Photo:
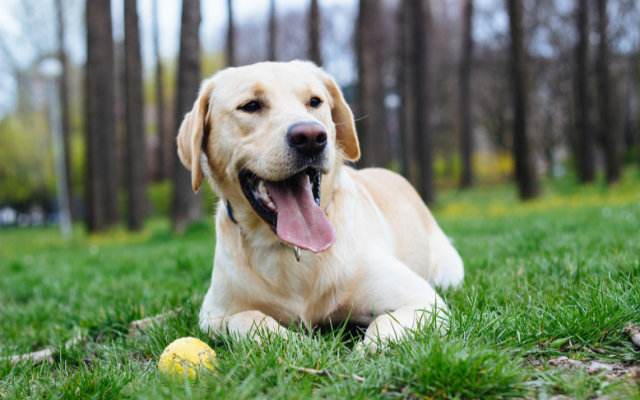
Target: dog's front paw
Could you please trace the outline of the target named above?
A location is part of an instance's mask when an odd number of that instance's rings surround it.
[[[374,341],[368,338],[367,338],[363,341],[361,341],[355,346],[354,351],[359,354],[363,357],[368,353],[377,353],[378,349],[378,344]]]

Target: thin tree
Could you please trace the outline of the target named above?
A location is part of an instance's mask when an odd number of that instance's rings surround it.
[[[65,32],[64,9],[63,0],[55,0],[55,4],[57,13],[58,31],[58,58],[62,66],[62,70],[59,82],[59,87],[61,111],[61,118],[65,159],[65,164],[67,180],[67,189],[72,220],[76,218],[76,214],[73,199],[73,184],[71,162],[72,157],[71,154],[70,137],[71,133],[69,119],[70,112],[69,101],[69,85],[68,87],[69,75],[68,60],[65,45]]]
[[[139,27],[137,5],[137,0],[124,0],[125,55],[126,107],[127,151],[127,179],[128,201],[128,229],[135,231],[140,230],[146,213],[146,170],[145,143],[143,121],[142,67],[141,62]]]
[[[176,123],[175,132],[178,132],[180,123],[184,117],[190,110],[197,97],[200,81],[200,44],[198,31],[201,19],[199,0],[183,0],[178,71],[176,115]],[[193,193],[190,172],[183,166],[178,157],[177,149],[174,149],[174,156],[173,167],[174,171],[173,188],[172,217],[173,231],[182,232],[189,221],[200,219],[200,196]]]
[[[321,19],[320,14],[320,10],[318,0],[311,0],[311,3],[309,13],[309,41],[310,45],[309,50],[309,59],[319,66],[322,66],[322,59],[320,45],[320,21]]]
[[[381,7],[381,0],[360,0],[357,27],[357,44],[359,83],[358,98],[358,106],[361,118],[358,122],[358,130],[361,146],[362,156],[358,164],[359,168],[376,166],[385,167],[389,164],[389,147],[385,129],[384,89],[382,84],[383,78],[382,73],[380,44],[382,36],[380,19]]]
[[[608,27],[607,4],[607,0],[597,0],[598,28],[600,39],[598,50],[597,73],[600,122],[600,137],[602,141],[604,149],[607,184],[617,183],[620,179],[621,169],[621,157],[618,142],[619,137],[615,124],[611,102],[613,101],[610,71],[610,60],[609,43],[607,31]]]
[[[159,17],[157,4],[159,0],[152,0],[153,24],[153,42],[156,60],[155,82],[156,90],[156,112],[157,130],[156,134],[158,139],[157,157],[157,170],[156,181],[162,181],[167,179],[169,175],[165,160],[165,156],[167,148],[167,142],[165,138],[164,117],[164,100],[163,77],[163,71],[159,46]]]
[[[416,139],[416,130],[415,123],[416,103],[414,83],[415,68],[411,62],[415,49],[412,24],[413,24],[412,11],[412,5],[410,0],[403,0],[400,8],[398,25],[399,29],[400,44],[399,48],[400,52],[399,84],[402,101],[400,121],[401,129],[402,153],[402,172],[404,177],[415,187],[419,187],[419,173],[417,161],[414,157],[414,151]]]
[[[589,117],[590,111],[589,86],[589,13],[588,0],[577,0],[576,18],[578,37],[578,41],[576,49],[575,78],[576,123],[577,143],[578,154],[577,155],[577,169],[579,180],[583,183],[592,182],[595,178],[595,143]]]
[[[276,7],[275,0],[270,0],[269,30],[268,53],[268,61],[276,61],[276,38],[277,28],[276,11]]]
[[[523,12],[523,0],[507,0],[511,41],[511,64],[512,86],[514,106],[513,147],[515,163],[515,176],[519,189],[520,199],[530,199],[539,196],[539,186],[538,179],[535,169],[533,152],[527,128],[528,120],[528,85],[527,56],[524,43]]]
[[[429,82],[430,70],[428,60],[428,41],[430,18],[430,9],[427,2],[420,0],[403,0],[401,4],[400,17],[400,24],[401,52],[400,83],[402,98],[402,113],[401,117],[403,157],[403,174],[420,193],[424,201],[428,203],[433,203],[434,197],[431,132],[429,122],[430,105],[429,94]]]
[[[117,200],[118,188],[116,164],[116,136],[114,107],[115,97],[114,45],[112,35],[111,5],[109,0],[93,0],[86,3],[87,41],[86,87],[87,99],[87,175],[86,179],[87,225],[90,232],[101,231],[118,222],[118,205]]]
[[[415,147],[416,157],[420,162],[420,193],[425,203],[432,204],[435,199],[435,189],[433,183],[433,174],[432,137],[429,117],[431,109],[429,91],[429,80],[430,72],[428,55],[429,51],[428,39],[430,26],[431,13],[429,3],[423,0],[412,0],[413,33],[415,48],[412,63],[415,69],[414,73],[416,96],[416,136],[417,142]]]
[[[472,64],[473,42],[472,32],[473,10],[473,0],[466,0],[463,12],[463,35],[462,54],[460,74],[460,141],[462,160],[462,175],[460,184],[464,189],[473,186],[472,156],[473,150],[471,103],[471,78]]]
[[[233,16],[233,7],[232,0],[228,0],[227,3],[228,7],[227,8],[228,14],[227,37],[226,50],[227,66],[231,67],[236,66],[235,45],[235,32]]]

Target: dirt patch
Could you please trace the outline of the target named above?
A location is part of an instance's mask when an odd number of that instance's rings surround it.
[[[550,367],[571,370],[580,369],[584,368],[591,375],[602,372],[607,374],[607,379],[616,379],[624,376],[628,376],[636,379],[640,378],[640,367],[638,363],[634,362],[615,362],[617,363],[606,362],[600,359],[596,359],[586,362],[571,359],[571,358],[564,356],[547,360],[546,365]],[[538,360],[540,363],[540,367],[542,364],[542,360]],[[533,363],[533,365],[538,366]]]

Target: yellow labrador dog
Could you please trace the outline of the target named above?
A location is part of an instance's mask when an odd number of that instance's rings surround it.
[[[265,329],[285,335],[290,323],[301,323],[308,328],[346,320],[367,326],[365,344],[375,345],[376,339],[395,340],[406,334],[405,328],[415,328],[425,313],[447,308],[431,284],[443,287],[459,285],[463,278],[463,262],[416,192],[405,179],[387,170],[369,169],[357,171],[343,164],[359,159],[360,151],[352,113],[334,80],[321,69],[309,62],[296,61],[288,63],[264,63],[223,70],[203,83],[193,110],[184,117],[177,140],[180,159],[191,170],[193,190],[198,191],[206,177],[220,199],[216,220],[217,238],[211,286],[205,297],[200,316],[200,326],[214,335],[224,332],[257,337],[256,331]]]

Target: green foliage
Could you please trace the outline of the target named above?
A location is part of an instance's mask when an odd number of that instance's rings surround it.
[[[48,126],[43,113],[33,113],[27,117],[12,116],[0,119],[0,203],[23,203],[35,198],[44,199],[55,193],[55,178],[53,172],[53,163]]]
[[[301,335],[289,340],[263,333],[261,344],[245,338],[224,337],[214,341],[198,327],[198,310],[209,283],[216,239],[212,217],[191,226],[183,236],[173,236],[167,218],[150,219],[141,233],[129,233],[121,228],[100,236],[87,236],[78,225],[70,242],[62,242],[56,228],[0,230],[0,355],[20,353],[62,343],[79,334],[89,339],[54,356],[54,364],[12,366],[0,361],[0,398],[126,398],[159,399],[236,398],[242,399],[345,398],[431,398],[446,399],[549,398],[558,394],[582,400],[598,397],[640,399],[640,390],[630,378],[610,379],[604,373],[589,375],[585,370],[565,371],[532,362],[562,355],[585,361],[597,356],[609,361],[638,363],[640,352],[621,331],[627,323],[640,324],[640,188],[637,171],[629,170],[620,185],[607,189],[601,182],[580,188],[572,178],[545,182],[544,198],[525,203],[518,202],[515,187],[507,186],[441,193],[434,214],[447,234],[452,237],[465,262],[465,283],[461,289],[441,291],[450,308],[450,329],[444,335],[428,327],[417,331],[414,338],[362,356],[352,349],[360,338],[359,331],[307,332],[298,327],[291,327]],[[155,369],[164,346],[184,335],[198,337],[211,345],[218,354],[217,373],[200,376],[194,383],[167,380]],[[176,309],[177,315],[152,326],[141,336],[129,336],[129,321]],[[294,367],[331,370],[332,376],[307,375]],[[167,196],[170,190],[158,186],[149,198]],[[356,374],[365,378],[364,384],[335,374]]]
[[[170,216],[172,193],[173,187],[171,181],[165,181],[163,182],[149,185],[147,192],[148,200],[151,208],[150,211],[152,215],[165,216]]]

